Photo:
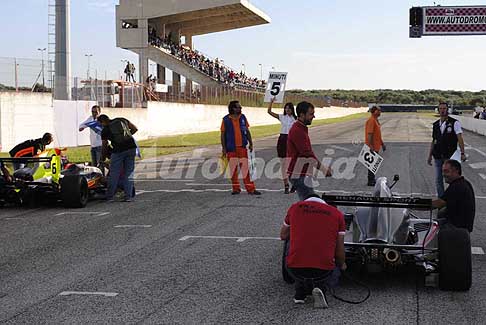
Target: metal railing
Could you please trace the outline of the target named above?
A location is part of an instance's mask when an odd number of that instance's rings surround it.
[[[47,60],[28,59],[20,58],[0,57],[0,90],[7,91],[25,91],[50,92],[52,87],[52,79],[49,74],[49,66],[52,64]]]

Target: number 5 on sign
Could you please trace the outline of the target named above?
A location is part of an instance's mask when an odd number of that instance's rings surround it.
[[[371,152],[370,148],[365,144],[362,149],[357,160],[361,163],[369,170],[375,174],[376,174],[381,165],[383,161],[383,159],[379,154],[375,152]]]
[[[283,103],[285,91],[286,84],[287,74],[286,72],[270,72],[264,101],[266,103],[270,103],[271,99],[275,97],[275,103]]]

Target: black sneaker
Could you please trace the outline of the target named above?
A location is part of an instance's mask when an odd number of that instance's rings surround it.
[[[258,196],[262,194],[262,193],[256,190],[252,192],[247,193],[250,195],[257,195]]]
[[[289,187],[287,184],[284,189],[284,193],[287,194],[291,193],[289,191]]]
[[[367,186],[375,186],[376,184],[376,182],[369,182],[368,181]]]
[[[231,195],[236,195],[240,194],[241,191],[233,191],[232,190]]]
[[[321,289],[317,288],[314,288],[312,291],[312,295],[314,299],[314,308],[318,308],[322,309],[324,308],[328,308],[328,304],[325,296]]]
[[[296,187],[294,186],[292,186],[290,190],[290,193],[295,193],[296,191]]]

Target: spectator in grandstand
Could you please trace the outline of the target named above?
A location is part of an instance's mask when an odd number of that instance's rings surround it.
[[[81,132],[87,128],[90,128],[91,162],[93,166],[99,166],[101,160],[102,150],[101,127],[97,121],[97,117],[100,115],[101,109],[98,105],[92,106],[91,113],[92,113],[84,122],[79,125],[79,132]]]
[[[33,157],[39,154],[45,150],[47,145],[51,144],[53,141],[53,137],[51,133],[45,133],[42,138],[37,139],[33,140],[28,140],[21,143],[17,145],[9,151],[10,156],[14,158],[20,158]],[[21,161],[13,163],[14,170],[18,169],[23,168],[25,163]]]
[[[124,70],[125,76],[125,81],[130,81],[130,73],[131,65],[129,61],[127,61],[127,64]]]
[[[222,65],[223,61],[218,58],[211,60],[195,50],[182,46],[173,41],[170,35],[163,38],[159,37],[154,28],[149,28],[149,43],[153,46],[169,51],[171,55],[199,70],[205,74],[225,84],[253,89],[259,88],[263,90],[266,86],[266,82],[257,78],[250,78],[243,73],[237,73],[230,69]]]
[[[124,172],[122,181],[124,188],[125,195],[124,202],[130,202],[133,197],[133,174],[135,166],[135,161],[137,146],[133,136],[138,130],[136,126],[126,119],[122,118],[116,118],[112,120],[106,115],[101,115],[96,119],[102,124],[103,128],[101,135],[103,146],[103,162],[110,151],[108,143],[109,140],[112,147],[110,163],[110,173],[108,181],[108,190],[106,196],[106,201],[112,201],[118,185],[122,168]]]
[[[242,175],[247,193],[251,195],[262,195],[256,189],[255,184],[250,179],[247,146],[250,151],[253,151],[253,144],[248,122],[244,114],[241,113],[242,107],[238,101],[230,101],[228,108],[229,114],[224,117],[221,126],[221,135],[222,153],[229,161],[229,165],[232,181],[232,195],[240,194],[241,190],[238,175],[238,170],[240,170]]]
[[[131,62],[129,71],[130,73],[130,77],[133,83],[134,82],[135,82],[134,74],[135,74],[136,69],[134,64],[132,63]]]
[[[281,160],[281,167],[282,177],[284,184],[284,193],[289,195],[289,184],[287,172],[288,163],[287,154],[287,143],[288,135],[289,131],[295,122],[297,118],[295,111],[294,105],[290,102],[285,104],[283,114],[277,114],[272,111],[272,107],[276,97],[272,98],[268,108],[268,114],[275,118],[279,120],[281,124],[281,129],[277,144],[277,150],[278,156]]]

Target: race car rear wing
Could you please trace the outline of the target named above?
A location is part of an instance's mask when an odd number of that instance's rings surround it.
[[[331,195],[323,194],[322,199],[331,205],[340,206],[369,207],[377,207],[400,208],[405,208],[421,210],[432,210],[432,199],[426,198],[419,198],[407,197],[401,198],[391,197],[393,198],[385,197],[357,196]]]
[[[23,163],[27,163],[32,162],[30,163],[47,162],[51,162],[52,158],[50,157],[26,157],[24,158],[0,158],[0,163],[11,163],[16,162]]]
[[[60,178],[61,173],[61,161],[59,155],[51,155],[53,156],[42,157],[38,157],[4,158],[0,158],[0,166],[4,165],[4,163],[12,163],[17,162],[22,164],[26,164],[31,163],[38,164],[43,168],[36,168],[32,178],[35,180],[45,177],[52,177],[52,180],[56,183],[58,183]]]

